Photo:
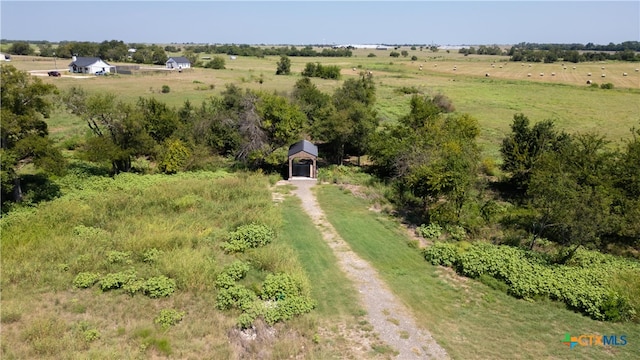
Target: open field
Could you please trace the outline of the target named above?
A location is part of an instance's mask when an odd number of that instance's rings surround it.
[[[629,128],[640,125],[640,72],[634,71],[640,64],[621,62],[564,64],[560,63],[546,64],[511,63],[506,56],[463,55],[451,52],[413,51],[409,50],[409,57],[393,58],[389,56],[390,50],[356,50],[351,58],[316,58],[290,57],[292,76],[275,76],[275,70],[279,57],[254,58],[238,56],[234,61],[226,56],[226,70],[196,68],[179,73],[162,71],[102,77],[88,75],[80,79],[73,79],[64,72],[62,78],[42,78],[46,81],[54,83],[62,90],[72,86],[81,86],[90,92],[113,92],[125,101],[135,101],[139,97],[155,97],[172,106],[180,106],[188,99],[193,105],[224,90],[226,84],[233,83],[243,88],[266,91],[289,92],[300,77],[300,73],[308,61],[342,67],[343,79],[358,76],[361,71],[372,71],[377,85],[377,111],[383,121],[394,121],[408,112],[410,95],[400,94],[399,88],[413,88],[425,94],[441,93],[451,98],[457,112],[468,113],[477,118],[481,127],[480,142],[483,146],[485,156],[498,157],[498,144],[507,132],[514,114],[523,113],[535,122],[552,118],[561,129],[570,132],[598,131],[614,142],[630,137]],[[64,69],[70,60],[15,56],[10,63],[22,70],[39,70]],[[320,90],[331,94],[342,81],[313,79]],[[608,90],[590,87],[585,83],[589,79],[598,84],[613,83],[615,88]],[[170,85],[171,93],[161,94],[162,85]],[[417,62],[409,59],[414,55],[418,57]],[[50,122],[56,128],[55,116]],[[377,56],[368,57],[371,52]]]

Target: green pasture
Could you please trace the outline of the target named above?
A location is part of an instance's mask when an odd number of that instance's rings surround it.
[[[513,63],[503,56],[462,55],[454,53],[411,50],[407,47],[409,57],[389,57],[390,50],[358,49],[351,58],[321,58],[291,57],[291,76],[276,76],[275,71],[279,56],[261,58],[237,56],[235,60],[223,54],[201,54],[201,56],[223,56],[226,62],[226,70],[195,68],[180,73],[163,70],[161,66],[131,75],[121,75],[98,77],[90,75],[73,78],[65,73],[62,78],[41,77],[46,81],[54,83],[63,91],[72,86],[80,86],[89,92],[109,92],[117,94],[124,101],[135,101],[140,97],[154,97],[172,106],[178,107],[188,100],[195,105],[210,97],[219,95],[230,82],[246,89],[283,93],[290,92],[308,61],[341,67],[344,79],[357,76],[364,71],[372,71],[376,83],[377,97],[376,108],[382,122],[393,122],[408,112],[411,94],[399,93],[399,88],[410,88],[427,95],[442,93],[451,99],[457,112],[468,113],[478,119],[481,129],[480,140],[485,156],[497,158],[500,141],[508,131],[514,114],[523,113],[534,122],[550,119],[554,120],[559,128],[571,133],[596,131],[604,135],[615,144],[630,136],[629,128],[640,125],[640,72],[634,71],[640,64],[623,62],[562,64],[541,64]],[[14,56],[11,64],[22,70],[40,70],[39,75],[45,75],[44,70],[56,68],[52,58]],[[330,94],[341,85],[342,81],[313,79],[320,90]],[[614,89],[602,89],[585,85],[589,79],[598,84],[609,82],[614,84]],[[50,123],[54,128],[70,120],[68,118],[58,119],[56,113]],[[64,69],[70,60],[57,59],[57,68]],[[162,85],[170,86],[170,93],[161,93]],[[414,55],[418,57],[417,62],[409,59]]]
[[[408,246],[409,239],[397,222],[382,214],[369,211],[369,203],[336,186],[321,186],[316,192],[320,204],[328,219],[356,253],[373,265],[392,289],[407,305],[420,324],[430,331],[439,344],[443,346],[453,359],[540,359],[544,358],[607,359],[635,359],[640,351],[640,343],[634,340],[640,338],[640,326],[636,323],[611,323],[595,321],[566,309],[562,304],[549,301],[530,302],[516,299],[473,280],[461,277],[450,269],[433,266],[424,260],[417,249]],[[628,342],[626,346],[578,346],[572,350],[562,343],[566,333],[576,336],[583,334],[616,335],[626,335]]]

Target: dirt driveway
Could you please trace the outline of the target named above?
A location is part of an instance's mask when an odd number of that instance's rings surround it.
[[[351,249],[327,220],[311,189],[316,184],[316,180],[306,179],[296,179],[285,182],[297,188],[292,192],[302,200],[302,207],[322,234],[323,238],[331,248],[339,261],[340,268],[355,285],[359,291],[362,305],[367,312],[368,320],[381,340],[398,352],[397,359],[444,359],[448,358],[446,351],[438,345],[427,330],[418,326],[408,310],[395,296],[380,278],[374,268],[355,253]]]

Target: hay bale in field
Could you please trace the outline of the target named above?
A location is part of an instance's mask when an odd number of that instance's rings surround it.
[[[602,65],[601,70],[604,70],[606,68],[603,66]]]
[[[623,76],[627,76],[629,75],[625,72],[624,71]]]
[[[552,71],[551,76],[555,76],[556,74],[557,73],[553,72]]]
[[[541,71],[540,76],[544,76],[544,72],[543,74]]]
[[[635,72],[639,72],[640,70],[640,69],[636,68],[635,71]]]
[[[528,73],[527,76],[530,77],[533,75],[530,73]]]
[[[601,74],[602,79],[603,78],[607,76],[605,74]]]
[[[587,76],[591,76],[592,74],[591,73],[587,73]]]
[[[487,73],[486,72],[485,77],[489,77],[490,75],[491,74]]]
[[[591,80],[587,80],[586,83],[587,85],[591,85],[592,83],[592,81]]]

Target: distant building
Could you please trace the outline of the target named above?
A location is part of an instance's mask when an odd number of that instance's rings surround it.
[[[107,73],[111,71],[112,66],[107,63],[101,59],[97,57],[79,57],[73,56],[72,61],[69,65],[69,71],[73,73],[77,73],[94,74],[100,71]]]
[[[171,57],[167,60],[166,64],[166,68],[171,69],[186,69],[191,67],[191,62],[185,57]]]

